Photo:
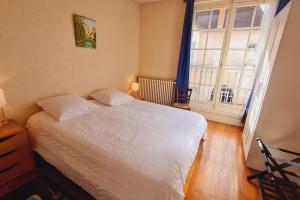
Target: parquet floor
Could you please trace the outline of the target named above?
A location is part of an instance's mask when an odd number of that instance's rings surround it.
[[[208,126],[208,140],[202,142],[195,162],[192,176],[188,180],[188,184],[186,196],[186,200],[255,200],[260,199],[258,189],[252,184],[248,182],[246,178],[251,172],[245,165],[245,164],[242,146],[242,131],[240,127],[237,127],[220,123],[209,121]]]

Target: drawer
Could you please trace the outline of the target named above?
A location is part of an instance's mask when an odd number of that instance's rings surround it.
[[[1,141],[0,144],[0,156],[6,153],[28,145],[28,139],[27,134],[25,131],[14,135],[6,139]]]
[[[1,140],[1,139],[14,135],[18,133],[26,131],[25,130],[25,129],[17,124],[13,121],[12,120],[8,120],[7,124],[5,124],[1,126],[0,127],[0,142]]]
[[[1,157],[0,155],[0,172],[5,169],[11,167],[20,162],[26,159],[26,158],[30,158],[32,154],[31,148],[28,147],[30,146],[26,146],[18,149],[3,156]]]
[[[0,171],[0,186],[13,180],[18,177],[27,173],[33,170],[34,168],[33,160],[30,158],[29,158],[25,160],[11,168],[1,173]]]

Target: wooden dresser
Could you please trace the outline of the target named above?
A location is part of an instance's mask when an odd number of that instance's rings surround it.
[[[18,125],[13,121],[8,121],[8,123],[0,127],[0,191],[3,191],[3,188],[8,188],[5,186],[10,185],[18,178],[34,170],[34,163],[32,153],[32,151],[26,129]]]

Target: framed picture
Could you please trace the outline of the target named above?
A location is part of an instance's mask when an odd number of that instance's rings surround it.
[[[75,38],[76,45],[77,47],[96,48],[96,21],[90,18],[74,14],[73,17],[74,26]]]

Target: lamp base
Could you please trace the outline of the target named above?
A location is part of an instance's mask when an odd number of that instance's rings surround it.
[[[7,124],[7,119],[6,114],[3,107],[2,109],[1,107],[0,111],[1,109],[1,112],[3,120],[1,121],[0,122],[0,127],[3,125]]]
[[[137,99],[141,98],[140,97],[139,93],[136,91],[131,91],[130,94],[131,96]]]

